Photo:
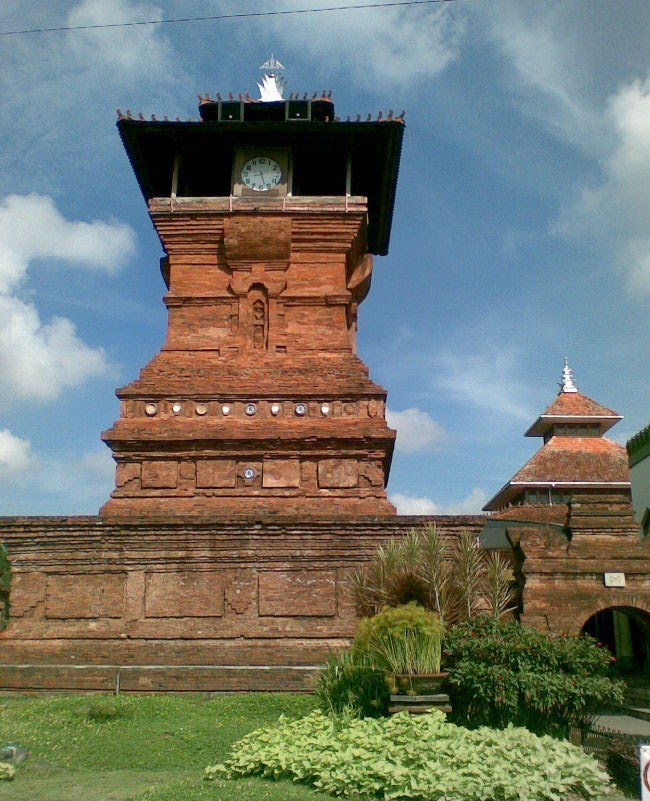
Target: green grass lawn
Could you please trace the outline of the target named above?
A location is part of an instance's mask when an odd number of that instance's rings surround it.
[[[0,782],[0,801],[215,801],[323,801],[332,798],[291,782],[274,782],[257,779],[203,782],[203,769],[224,759],[233,743],[251,730],[276,721],[281,714],[293,717],[302,716],[315,708],[314,697],[283,694],[251,694],[208,697],[200,696],[151,696],[114,698],[105,696],[0,697],[0,746],[14,744],[27,748],[31,756],[17,767],[14,781]],[[623,796],[615,794],[606,801],[623,801]]]
[[[0,801],[163,801],[231,801],[313,801],[330,797],[287,782],[276,783],[254,779],[205,783],[202,779],[204,767],[223,760],[231,745],[249,731],[277,720],[280,715],[299,716],[311,711],[316,703],[312,697],[278,694],[267,695],[189,696],[148,696],[144,697],[60,696],[37,698],[0,697],[0,747],[11,743],[27,748],[31,756],[17,767],[15,780],[0,783]]]

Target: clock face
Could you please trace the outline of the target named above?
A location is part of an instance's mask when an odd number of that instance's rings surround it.
[[[255,191],[262,192],[270,190],[277,186],[280,182],[282,177],[282,172],[280,166],[274,159],[264,156],[256,156],[246,161],[242,168],[241,173],[242,182],[245,187]]]

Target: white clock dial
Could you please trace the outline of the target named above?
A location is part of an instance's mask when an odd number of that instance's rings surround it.
[[[242,168],[241,175],[243,185],[252,190],[261,192],[270,190],[277,186],[281,181],[282,173],[280,166],[275,160],[265,156],[256,156],[246,161]]]

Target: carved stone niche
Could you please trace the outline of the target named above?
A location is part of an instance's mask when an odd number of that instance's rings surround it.
[[[264,461],[263,482],[263,487],[268,488],[296,488],[300,487],[301,479],[300,459],[268,459]]]
[[[359,478],[359,468],[357,460],[352,459],[324,459],[319,461],[318,466],[318,484],[320,488],[353,488],[358,486]]]
[[[233,459],[207,459],[197,461],[196,468],[196,484],[197,488],[209,489],[212,488],[233,488],[236,486],[237,474],[237,462]]]

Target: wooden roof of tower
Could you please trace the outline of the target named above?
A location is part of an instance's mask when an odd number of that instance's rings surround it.
[[[272,102],[255,101],[248,98],[212,101],[201,97],[199,108],[201,121],[145,120],[141,114],[139,120],[118,111],[118,130],[145,200],[170,196],[175,158],[179,152],[191,153],[194,161],[208,163],[216,151],[221,155],[234,152],[235,147],[259,145],[289,147],[296,153],[334,152],[350,157],[353,165],[351,194],[368,198],[368,249],[372,254],[385,255],[388,251],[404,127],[403,114],[396,118],[391,111],[385,118],[380,112],[376,120],[340,120],[334,116],[334,104],[326,94],[315,99],[291,99]],[[237,110],[236,119],[231,119],[230,110]]]

